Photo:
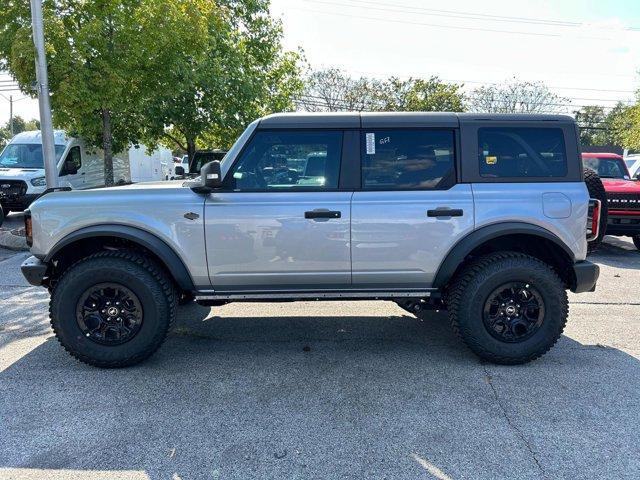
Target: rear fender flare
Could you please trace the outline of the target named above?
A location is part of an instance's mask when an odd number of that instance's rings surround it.
[[[503,222],[482,227],[469,234],[459,241],[448,253],[440,265],[434,279],[433,288],[442,288],[448,283],[455,273],[458,267],[473,250],[489,241],[501,237],[517,234],[522,234],[549,240],[564,252],[570,258],[572,262],[575,262],[575,256],[571,248],[556,235],[543,227],[531,224],[519,222]]]

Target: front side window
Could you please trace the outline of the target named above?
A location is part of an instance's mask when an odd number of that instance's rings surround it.
[[[41,144],[8,144],[0,156],[0,167],[7,168],[29,168],[42,169],[44,166]],[[65,149],[65,145],[55,145],[56,164],[59,161]]]
[[[450,187],[455,178],[454,162],[455,164],[454,134],[453,130],[421,129],[392,129],[388,130],[368,130],[364,132],[362,150],[362,184],[364,189],[383,190],[437,189]]]
[[[494,127],[478,129],[478,136],[479,147],[478,158],[481,177],[498,178],[537,177],[562,177],[567,175],[567,162],[563,131],[559,128],[523,128]]]
[[[81,168],[81,150],[79,146],[77,146],[72,148],[67,155],[65,162],[65,164],[73,165],[76,171]]]
[[[289,132],[268,132],[264,131],[255,135],[237,163],[231,169],[231,188],[238,190],[274,190],[287,191],[307,189],[338,189],[342,140],[342,131],[307,132],[303,131]]]

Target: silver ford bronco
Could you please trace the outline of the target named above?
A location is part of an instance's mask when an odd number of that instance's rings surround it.
[[[21,267],[30,284],[46,286],[51,294],[50,313],[53,332],[67,351],[81,361],[100,367],[122,367],[143,361],[158,349],[172,325],[178,304],[191,300],[210,306],[242,301],[353,300],[390,300],[419,317],[435,309],[447,310],[453,330],[479,357],[501,364],[520,364],[547,353],[561,335],[568,317],[567,289],[577,293],[594,290],[599,268],[586,260],[588,238],[597,237],[599,202],[590,200],[583,178],[577,126],[568,116],[482,115],[443,113],[370,113],[322,114],[296,113],[269,115],[250,124],[221,162],[206,163],[195,180],[142,184],[85,191],[51,191],[35,201],[24,217],[32,255]]]

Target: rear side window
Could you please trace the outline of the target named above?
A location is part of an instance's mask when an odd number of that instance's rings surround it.
[[[450,187],[455,179],[455,143],[453,130],[421,129],[404,130],[396,129],[364,131],[362,150],[362,185],[364,189],[379,190],[441,189]]]
[[[567,159],[563,131],[559,128],[479,128],[478,133],[478,148],[479,169],[481,177],[496,178],[539,177],[563,177],[567,175]]]

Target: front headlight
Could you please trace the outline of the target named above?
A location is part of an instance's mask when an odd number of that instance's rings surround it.
[[[46,186],[46,181],[45,177],[38,177],[30,180],[31,184],[36,187],[39,187]]]

